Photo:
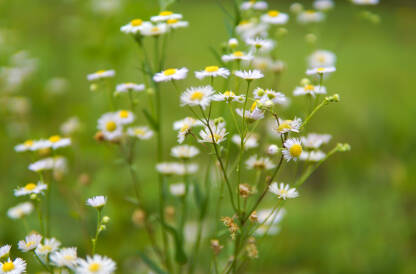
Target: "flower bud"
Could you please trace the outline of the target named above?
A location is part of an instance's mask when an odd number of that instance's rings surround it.
[[[147,88],[146,90],[147,94],[152,95],[155,93],[154,89],[152,88]]]
[[[110,219],[110,217],[108,216],[104,216],[102,219],[102,221],[104,224],[109,223]]]
[[[224,118],[223,117],[219,117],[215,119],[214,120],[214,124],[217,125],[223,123],[224,123]]]
[[[105,225],[101,225],[99,228],[99,232],[103,231],[107,228],[106,227]]]
[[[317,36],[315,34],[311,33],[307,34],[305,37],[305,41],[310,44],[315,44],[317,40]]]
[[[278,146],[274,144],[270,145],[267,149],[267,153],[270,155],[275,155],[279,150]]]
[[[144,223],[146,216],[145,212],[144,211],[140,209],[137,209],[133,212],[132,217],[132,221],[135,225],[140,226],[142,226]]]
[[[298,14],[302,12],[303,10],[303,5],[299,3],[295,2],[297,3],[293,3],[290,7],[290,11],[295,14]]]
[[[91,91],[97,91],[98,89],[98,85],[95,83],[90,84],[90,88],[89,86],[90,90]]]
[[[229,38],[228,45],[231,49],[236,49],[234,48],[238,47],[239,43],[237,39],[235,38],[231,38],[230,40]]]
[[[300,83],[302,86],[306,86],[311,84],[311,81],[307,78],[303,78]]]

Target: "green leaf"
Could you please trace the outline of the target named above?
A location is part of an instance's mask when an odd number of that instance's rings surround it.
[[[144,115],[148,121],[150,125],[155,131],[159,131],[159,126],[158,124],[151,115],[146,109],[143,109],[142,111]]]
[[[194,182],[194,194],[196,203],[200,211],[200,218],[202,219],[205,215],[207,211],[207,199],[203,193],[202,192],[200,187],[198,183]]]
[[[166,228],[169,233],[171,233],[174,238],[175,246],[175,260],[180,264],[185,264],[187,261],[187,257],[183,248],[184,244],[183,243],[183,239],[176,229],[171,226],[167,224],[162,222],[162,225]]]
[[[159,266],[146,255],[142,252],[139,252],[139,255],[144,263],[153,271],[158,274],[166,274],[166,272],[162,270]]]

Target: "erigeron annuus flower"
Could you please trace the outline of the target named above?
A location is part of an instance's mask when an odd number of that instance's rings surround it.
[[[10,252],[11,246],[12,245],[3,245],[5,246],[1,246],[0,249],[0,259],[6,257],[8,257]]]
[[[212,96],[212,100],[215,101],[224,101],[227,103],[234,102],[243,103],[245,99],[245,96],[243,95],[237,95],[232,91],[226,91],[223,93],[215,94]]]
[[[254,58],[253,57],[249,52],[248,54],[241,51],[236,51],[231,54],[227,54],[222,56],[222,61],[227,62],[239,60],[237,61],[248,61]]]
[[[263,73],[261,71],[257,70],[253,70],[243,71],[239,70],[234,72],[234,75],[240,78],[247,80],[251,80],[260,79],[264,77]]]
[[[122,124],[119,121],[119,119],[116,114],[112,113],[105,113],[99,118],[97,127],[103,134],[105,139],[110,141],[119,139],[122,136],[123,132]]]
[[[302,4],[297,2],[293,3],[292,3],[289,8],[290,12],[295,13],[293,14],[298,14],[304,10],[304,8]]]
[[[225,123],[218,123],[216,124],[211,121],[210,122],[210,130],[207,125],[201,130],[199,134],[201,138],[202,139],[198,142],[203,142],[220,144],[222,142],[226,140],[225,136],[228,134],[225,127]]]
[[[9,258],[8,260],[4,262],[0,262],[0,273],[9,274],[17,274],[26,273],[26,263],[23,259],[19,258],[12,260]]]
[[[23,252],[27,252],[36,249],[40,243],[42,239],[42,236],[38,234],[34,233],[25,237],[25,240],[22,240],[18,242],[18,248]]]
[[[219,76],[225,78],[226,78],[230,75],[230,71],[228,69],[216,66],[208,66],[202,71],[196,71],[195,74],[196,78],[201,79],[202,79],[206,77],[215,77]]]
[[[50,255],[50,259],[52,264],[58,267],[67,267],[71,269],[75,267],[77,263],[78,258],[77,255],[77,248],[75,247],[71,247],[67,248],[63,248],[59,250],[54,252]]]
[[[169,20],[175,20],[182,19],[182,15],[180,14],[173,13],[172,11],[162,11],[156,16],[152,16],[151,19],[152,22],[161,22]]]
[[[139,84],[128,82],[130,83],[125,83],[119,84],[116,86],[116,90],[114,94],[117,95],[122,93],[135,92],[139,92],[144,90],[145,89],[145,85],[143,84]]]
[[[273,144],[269,146],[268,146],[267,150],[267,154],[272,155],[274,155],[278,153],[279,151],[279,149],[277,145]]]
[[[261,21],[265,23],[275,25],[279,25],[286,24],[289,19],[289,16],[285,13],[280,12],[276,10],[271,10],[265,14],[261,16]]]
[[[185,195],[186,189],[185,184],[183,183],[178,183],[174,184],[171,184],[169,187],[170,193],[175,196],[181,196]]]
[[[320,134],[314,133],[310,133],[305,137],[301,137],[302,144],[307,148],[313,149],[317,149],[323,144],[324,144],[328,143],[331,139],[331,135],[327,134]]]
[[[262,104],[269,105],[265,102],[271,101],[272,104],[279,104],[285,106],[289,103],[288,99],[283,93],[274,91],[275,90],[268,89],[256,88],[253,92],[255,99],[258,99]]]
[[[238,39],[234,38],[230,38],[227,43],[229,48],[234,49],[237,47],[238,47],[239,43]]]
[[[170,68],[163,71],[155,74],[153,78],[155,82],[163,82],[175,80],[180,80],[186,78],[188,70],[188,69],[184,67],[179,69],[174,68]]]
[[[188,145],[178,145],[180,146],[176,146],[171,149],[171,155],[176,158],[185,159],[193,158],[194,157],[199,154],[199,150],[196,147]]]
[[[201,126],[203,125],[202,122],[191,117],[187,117],[182,120],[181,120],[174,122],[173,127],[173,129],[178,131],[178,137],[177,135],[178,141],[178,143],[183,143],[184,140],[186,135],[189,133],[192,127]]]
[[[250,123],[264,118],[264,111],[261,110],[257,108],[257,101],[255,101],[249,110],[244,110],[239,108],[235,110],[237,114],[241,117],[245,119]]]
[[[357,5],[377,5],[379,2],[379,0],[351,0],[352,2],[353,3]]]
[[[257,147],[258,145],[258,136],[254,134],[249,134],[245,137],[244,142],[244,149],[246,150]],[[236,145],[240,147],[241,145],[241,136],[236,134],[232,136],[232,142],[236,144]]]
[[[90,81],[94,81],[102,79],[111,78],[113,78],[115,75],[115,71],[113,70],[100,70],[94,73],[90,74],[87,75],[87,80]]]
[[[303,151],[300,156],[299,159],[302,161],[317,162],[325,158],[326,156],[327,155],[323,152],[319,150],[313,150],[311,151]]]
[[[317,10],[323,11],[327,11],[333,8],[334,6],[334,2],[331,0],[315,0],[313,4],[313,7]]]
[[[242,3],[240,7],[242,11],[243,10],[247,10],[251,9],[256,10],[266,10],[268,7],[268,3],[264,1],[250,0]]]
[[[151,138],[153,135],[155,133],[146,126],[140,126],[138,127],[131,127],[127,129],[127,134],[132,137],[135,137],[142,140],[146,140]]]
[[[275,44],[275,43],[273,40],[269,39],[265,39],[258,37],[254,38],[249,38],[246,40],[246,44],[252,47],[253,50],[257,50],[261,52],[268,52],[274,48]]]
[[[269,25],[265,23],[261,22],[257,22],[256,20],[251,20],[253,21],[243,21],[236,27],[236,31],[238,35],[240,35],[243,40],[256,37],[267,37],[268,35],[268,31]]]
[[[34,140],[27,140],[21,144],[16,145],[14,148],[16,152],[22,152],[26,151],[33,150],[33,149],[35,142]]]
[[[280,186],[277,182],[273,182],[269,187],[269,191],[272,193],[277,195],[278,197],[279,198],[284,200],[289,199],[295,198],[299,196],[298,193],[295,188],[290,188],[290,186],[288,184],[280,183]]]
[[[296,118],[296,117],[292,120],[284,120],[280,118],[278,118],[278,123],[274,126],[273,130],[274,130],[279,134],[284,134],[289,132],[293,132],[298,133],[301,125],[302,125],[302,121],[300,118]]]
[[[156,165],[156,168],[159,173],[166,175],[180,175],[191,174],[195,173],[198,169],[198,165],[196,164],[186,164],[175,162],[163,162]]]
[[[166,21],[168,27],[173,29],[184,28],[189,26],[189,22],[185,21],[182,21],[178,19],[170,19]]]
[[[125,25],[120,28],[121,32],[128,34],[136,34],[141,32],[145,26],[151,24],[150,22],[146,22],[140,19],[136,19],[138,18],[132,20],[127,24]]]
[[[320,68],[316,68],[308,69],[306,72],[307,75],[322,75],[334,72],[336,71],[336,68],[334,67],[318,67]]]
[[[152,25],[154,24],[145,24],[141,30],[141,35],[146,36],[157,36],[162,35],[168,32],[169,30],[169,29],[168,25],[164,23],[159,23],[161,24]]]
[[[61,244],[59,241],[54,238],[49,238],[51,239],[44,239],[44,244],[40,243],[37,247],[35,251],[37,255],[40,255],[45,256],[57,250]]]
[[[92,256],[94,257],[87,256],[87,258],[85,259],[78,259],[78,264],[76,267],[75,272],[79,274],[110,274],[115,272],[116,270],[116,263],[111,259],[105,256],[101,256],[101,255],[96,254]]]
[[[258,157],[258,155],[252,155],[251,158],[250,156],[246,162],[245,161],[247,169],[251,169],[266,170],[272,169],[276,167],[276,165],[267,157]]]
[[[7,213],[8,217],[12,219],[19,219],[25,216],[31,214],[34,208],[34,207],[32,203],[28,202],[24,202],[19,204],[14,207],[10,208]]]
[[[314,98],[316,94],[327,94],[326,87],[322,86],[317,86],[309,84],[302,87],[296,87],[292,94],[295,96],[310,95]]]
[[[37,172],[45,170],[64,171],[66,170],[67,163],[65,158],[61,156],[55,156],[57,157],[52,157],[44,158],[33,163],[31,163],[28,167],[28,169],[32,171]]]
[[[181,102],[181,106],[200,106],[204,109],[209,105],[212,99],[212,96],[215,92],[211,86],[207,85],[208,86],[192,87],[191,87],[186,90],[183,93],[180,98]]]
[[[101,196],[95,196],[91,198],[88,198],[86,203],[87,205],[95,208],[100,209],[105,206],[105,205],[107,201],[107,197],[105,196],[99,195]]]
[[[14,195],[17,196],[21,196],[35,194],[43,194],[43,191],[47,189],[48,187],[47,185],[40,181],[37,184],[33,183],[32,182],[27,184],[23,187],[20,187],[14,190]]]
[[[325,68],[326,67],[332,67],[335,65],[336,61],[336,56],[333,52],[326,50],[316,50],[308,57],[308,61],[309,67],[313,68],[317,68],[321,67]]]
[[[304,24],[321,22],[322,21],[325,19],[325,14],[319,11],[310,10],[306,10],[298,14],[297,18],[298,22]]]
[[[75,117],[71,117],[67,120],[60,126],[60,130],[63,135],[66,136],[72,135],[80,130],[82,127],[81,123],[78,117],[74,116]]]
[[[70,144],[71,146],[71,139],[69,138],[64,138],[58,135],[54,135],[50,137],[49,137],[47,141],[48,142],[48,146],[55,150],[56,149],[69,146]]]
[[[286,209],[282,208],[278,210],[268,209],[264,209],[257,212],[257,216],[258,220],[259,223],[263,223],[266,225],[270,225],[279,223],[282,220],[286,213]]]
[[[117,122],[122,125],[129,124],[133,122],[135,118],[134,114],[130,111],[126,110],[120,110],[115,113],[115,117],[117,118]]]
[[[284,146],[285,149],[282,152],[285,159],[289,162],[290,160],[294,160],[295,161],[298,159],[302,152],[302,145],[300,140],[296,138],[290,138],[285,141],[283,146]]]

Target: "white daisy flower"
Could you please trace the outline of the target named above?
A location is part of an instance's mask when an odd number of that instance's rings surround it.
[[[129,124],[133,122],[135,118],[134,114],[130,111],[126,110],[120,110],[115,113],[115,117],[117,118],[117,122],[122,125]]]
[[[63,135],[68,136],[73,134],[77,132],[81,129],[82,126],[80,121],[79,118],[74,116],[65,121],[60,127],[60,131],[61,131]]]
[[[197,71],[196,70],[195,75],[198,79],[202,79],[206,77],[215,77],[219,76],[225,78],[226,78],[230,75],[230,71],[228,69],[216,66],[208,66],[202,71]]]
[[[263,73],[261,71],[257,70],[252,70],[244,71],[238,70],[234,72],[234,75],[240,78],[247,80],[251,80],[260,79],[264,77]]]
[[[302,152],[299,158],[302,161],[317,162],[325,158],[326,156],[327,155],[323,152],[319,150],[315,150],[317,151],[302,151]]]
[[[276,10],[270,10],[269,12],[261,16],[261,21],[265,23],[275,25],[279,25],[286,24],[289,19],[289,16],[285,13],[280,12]]]
[[[66,160],[65,158],[61,156],[56,156],[58,157],[50,157],[39,160],[29,165],[28,169],[32,171],[37,172],[45,170],[52,170],[52,169],[56,171],[65,171],[67,165]]]
[[[217,101],[225,101],[226,103],[230,103],[234,101],[234,102],[243,103],[245,99],[245,96],[243,95],[239,95],[237,96],[234,92],[230,91],[225,91],[224,93],[216,94],[212,96],[212,100]]]
[[[273,144],[269,146],[268,146],[267,150],[267,154],[272,155],[274,155],[278,153],[279,149],[277,145]]]
[[[29,183],[24,186],[25,187],[20,187],[14,190],[14,195],[17,196],[21,196],[35,194],[43,194],[43,191],[47,189],[48,187],[47,185],[42,182],[39,181],[38,184],[33,183]]]
[[[169,28],[175,29],[188,27],[189,26],[189,22],[185,21],[182,21],[178,19],[170,19],[166,21],[166,22]]]
[[[257,50],[261,52],[268,52],[274,48],[275,44],[275,43],[273,40],[269,39],[265,39],[258,37],[254,38],[249,38],[246,40],[246,44],[252,47],[253,50]]]
[[[278,104],[286,106],[287,105],[289,101],[288,99],[283,93],[274,91],[275,90],[268,89],[256,88],[253,92],[255,99],[258,99],[262,104],[266,105],[270,105],[266,103],[270,100],[272,105]]]
[[[8,261],[4,262],[0,262],[0,273],[9,274],[17,274],[26,273],[26,263],[23,259],[19,258],[14,259],[16,260],[11,260],[9,257]]]
[[[302,24],[315,23],[323,21],[325,18],[325,14],[319,11],[310,10],[306,10],[306,11],[301,12],[297,17],[298,22]]]
[[[196,164],[189,164],[185,165],[181,163],[175,162],[164,162],[156,165],[156,168],[159,173],[166,175],[180,175],[191,174],[195,173],[198,169],[198,165]]]
[[[328,143],[331,139],[331,135],[327,134],[322,134],[310,133],[305,137],[301,137],[302,144],[306,147],[309,148],[313,149],[317,149],[323,144],[324,144]]]
[[[169,29],[168,25],[164,23],[161,23],[156,25],[150,24],[144,24],[142,29],[141,30],[141,34],[144,36],[155,36],[162,35],[168,32],[169,30]]]
[[[52,264],[58,267],[67,267],[71,269],[72,269],[76,266],[78,258],[77,255],[77,248],[75,247],[71,247],[67,248],[62,248],[62,249],[55,252],[50,255],[50,259]]]
[[[39,245],[42,239],[42,236],[38,234],[34,233],[25,237],[25,240],[22,240],[18,242],[18,248],[23,252],[27,252],[36,249]]]
[[[237,114],[241,117],[245,119],[250,123],[264,118],[264,111],[261,110],[256,107],[257,103],[258,102],[254,102],[251,107],[250,110],[245,110],[243,113],[243,109],[237,109],[235,110]]]
[[[377,5],[379,2],[379,0],[351,0],[352,2],[353,3],[357,5]]]
[[[182,19],[182,15],[180,14],[173,13],[172,11],[162,11],[156,16],[152,16],[151,19],[152,22],[161,22],[169,20],[175,20]]]
[[[222,57],[222,61],[227,62],[239,60],[237,61],[249,61],[254,58],[253,57],[250,53],[247,54],[241,51],[236,51],[231,54],[223,55]]]
[[[54,238],[49,238],[51,239],[44,239],[44,244],[40,243],[37,247],[35,251],[37,255],[45,256],[53,252],[57,251],[59,247],[61,244],[59,241]]]
[[[10,252],[11,246],[12,245],[3,245],[5,246],[1,246],[0,249],[0,258],[7,257],[8,257]]]
[[[47,141],[48,141],[49,148],[50,147],[55,150],[56,149],[69,146],[71,145],[71,139],[69,138],[64,138],[58,135],[54,135],[50,137],[49,137]]]
[[[246,150],[257,147],[258,145],[258,139],[257,135],[253,134],[249,134],[245,137],[244,142],[244,149]],[[236,144],[236,145],[240,147],[241,145],[241,136],[236,134],[232,136],[232,142]]]
[[[280,118],[278,118],[278,122],[280,122],[274,126],[273,129],[274,130],[279,134],[284,134],[289,132],[293,132],[298,133],[301,125],[302,125],[302,121],[300,118],[296,118],[296,117],[292,120],[284,120]]]
[[[285,149],[282,152],[284,157],[288,162],[293,159],[295,161],[298,159],[302,152],[302,145],[300,140],[295,138],[290,138],[285,141],[283,146],[284,146]]]
[[[255,230],[254,234],[261,237],[262,236],[264,236],[267,232],[267,235],[275,235],[279,233],[280,231],[280,227],[277,225],[271,224],[273,225],[263,225],[265,224],[261,225]]]
[[[265,225],[269,225],[276,224],[280,223],[283,218],[286,214],[286,211],[283,207],[282,209],[276,210],[275,211],[272,209],[266,209],[260,210],[256,213],[258,220],[259,223],[264,223]]]
[[[327,92],[325,87],[323,86],[316,86],[309,84],[302,87],[296,87],[292,94],[295,96],[310,95],[314,98],[316,94],[326,94]]]
[[[251,10],[249,9],[258,10],[266,10],[268,7],[268,3],[264,1],[263,1],[249,0],[251,1],[246,1],[242,3],[240,7],[242,11],[243,10]]]
[[[291,12],[295,14],[298,14],[304,10],[302,9],[304,9],[302,4],[297,2],[296,2],[292,4],[291,4],[289,9],[290,9]]]
[[[326,50],[317,50],[311,54],[308,58],[309,67],[313,68],[317,68],[321,67],[325,68],[326,67],[332,67],[335,65],[336,61],[336,56],[333,52]]]
[[[207,85],[208,86],[192,87],[188,88],[181,96],[180,98],[181,102],[181,106],[201,106],[204,110],[210,104],[212,97],[212,96],[215,92],[211,86]]]
[[[129,136],[138,138],[142,140],[146,140],[151,138],[153,135],[155,133],[146,126],[141,126],[139,127],[132,127],[127,129],[127,133]]]
[[[220,123],[216,124],[211,121],[210,122],[210,127],[212,131],[212,135],[208,127],[206,126],[201,130],[199,134],[201,138],[202,139],[198,142],[203,142],[220,144],[222,142],[226,140],[225,136],[228,134],[225,127],[225,123]]]
[[[144,22],[143,20],[139,19],[134,19],[129,22],[129,23],[125,25],[120,28],[121,32],[128,34],[136,34],[141,32],[146,25],[153,25],[149,22]]]
[[[87,75],[87,80],[90,81],[94,81],[102,79],[111,78],[113,78],[115,75],[115,71],[113,70],[100,70],[94,73],[90,74]]]
[[[171,155],[176,158],[185,159],[189,159],[194,157],[199,154],[199,150],[196,147],[188,145],[178,145],[180,146],[176,146],[171,149]]]
[[[86,205],[99,209],[101,209],[105,205],[107,201],[107,197],[105,196],[94,196],[94,197],[87,199]]]
[[[269,187],[269,191],[278,196],[278,198],[283,199],[283,200],[295,198],[299,196],[299,195],[295,188],[290,188],[290,186],[288,184],[280,183],[280,187],[277,182],[273,182]]]
[[[315,0],[313,4],[313,7],[317,10],[323,11],[327,11],[333,8],[335,4],[334,3],[332,0]]]
[[[145,85],[143,84],[130,83],[132,82],[128,83],[125,83],[119,84],[116,86],[116,90],[114,94],[117,95],[121,93],[135,92],[139,92],[144,90],[145,89]]]
[[[185,195],[186,189],[185,184],[183,183],[178,183],[174,184],[171,184],[169,187],[170,193],[175,196],[181,196]]]
[[[167,69],[161,72],[155,74],[153,78],[155,82],[163,82],[175,80],[180,80],[186,78],[188,70],[188,69],[184,67],[179,69],[173,68]]]
[[[276,167],[276,165],[267,157],[258,157],[258,155],[252,155],[251,158],[250,156],[246,162],[245,161],[247,169],[251,169],[266,170],[272,169]]]
[[[178,141],[178,143],[183,143],[184,140],[186,135],[189,133],[192,127],[201,126],[203,125],[202,122],[191,117],[187,117],[182,120],[181,120],[174,122],[173,128],[178,131],[178,137],[177,135]]]
[[[105,113],[99,118],[97,127],[103,134],[105,139],[110,141],[119,139],[122,135],[123,134],[123,130],[122,126],[119,121],[120,119],[113,113]]]
[[[76,274],[110,274],[115,272],[116,270],[116,263],[111,259],[105,256],[101,256],[101,255],[96,254],[92,256],[94,257],[87,256],[87,258],[85,259],[78,259],[78,264],[75,270]]]
[[[256,37],[267,37],[268,35],[268,31],[269,25],[264,23],[258,23],[255,21],[242,21],[236,28],[236,32],[241,36],[243,40]]]
[[[30,214],[33,211],[34,207],[32,203],[28,202],[24,202],[19,204],[14,207],[10,208],[7,213],[8,217],[12,219],[19,219],[25,216]]]
[[[308,69],[306,72],[307,75],[322,75],[334,72],[336,71],[336,68],[334,67],[318,67],[320,68],[316,68]]]
[[[24,143],[16,145],[14,148],[16,152],[23,152],[32,150],[33,152],[33,149],[35,142],[34,140],[26,140]]]

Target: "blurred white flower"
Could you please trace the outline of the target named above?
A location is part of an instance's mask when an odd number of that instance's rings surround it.
[[[161,22],[169,20],[175,20],[182,19],[182,15],[180,14],[174,13],[171,11],[162,11],[156,16],[152,16],[151,19],[152,22]]]
[[[236,76],[243,79],[247,80],[251,80],[260,79],[264,77],[263,73],[261,71],[257,70],[253,70],[243,71],[239,70],[234,72],[235,76]]]
[[[336,71],[336,68],[334,67],[329,67],[323,68],[325,67],[320,67],[318,68],[308,69],[306,73],[308,75],[322,75],[334,72]]]
[[[33,183],[29,183],[24,186],[25,187],[20,187],[14,190],[14,195],[18,197],[19,196],[29,195],[34,194],[43,194],[43,191],[47,189],[48,187],[47,185],[40,181],[37,184]]]
[[[177,183],[175,184],[171,184],[169,187],[169,189],[172,195],[177,196],[182,196],[184,195],[186,190],[185,185],[184,183]]]
[[[179,69],[174,68],[170,68],[163,71],[155,74],[153,78],[155,82],[164,82],[174,80],[180,80],[186,78],[188,70],[188,69],[184,67]]]
[[[101,255],[96,254],[92,256],[94,257],[87,256],[87,258],[85,259],[78,259],[77,263],[79,264],[76,266],[75,273],[82,274],[110,274],[115,272],[116,270],[116,263],[111,259],[105,256],[101,256]]]
[[[37,255],[45,256],[57,250],[61,244],[58,240],[54,238],[49,238],[51,239],[46,238],[45,240],[44,238],[44,244],[40,243],[37,247],[35,251]]]
[[[310,95],[315,98],[316,94],[326,94],[326,87],[322,86],[317,86],[309,84],[302,87],[296,87],[292,94],[295,96]]]
[[[129,136],[138,138],[144,140],[150,139],[153,135],[154,134],[152,130],[148,129],[150,128],[146,126],[143,126],[139,127],[132,127],[127,129],[127,133]]]
[[[168,25],[164,23],[161,23],[156,25],[148,24],[143,24],[143,28],[140,30],[142,35],[145,36],[155,36],[162,35],[168,32],[169,30],[169,29]]]
[[[247,54],[241,51],[236,51],[231,54],[227,54],[222,56],[222,61],[227,62],[239,60],[237,61],[248,61],[254,58],[253,57],[250,53]]]
[[[317,50],[311,54],[308,58],[308,63],[310,68],[316,68],[323,67],[323,68],[336,66],[335,65],[336,61],[336,56],[333,52],[326,50]]]
[[[286,24],[289,19],[289,16],[285,13],[280,12],[276,10],[271,10],[265,14],[261,16],[261,21],[268,24],[275,25],[279,25]]]
[[[268,3],[264,1],[261,1],[252,0],[248,1],[244,1],[240,6],[241,10],[247,10],[251,9],[256,10],[266,10],[268,7]]]
[[[176,158],[185,159],[189,159],[194,157],[199,154],[199,150],[196,147],[188,145],[178,145],[180,146],[176,146],[171,149],[171,155]]]
[[[114,94],[117,95],[121,93],[135,92],[139,92],[144,90],[145,89],[145,85],[143,84],[137,84],[133,83],[129,82],[131,83],[125,83],[119,84],[116,86],[116,90]]]
[[[251,169],[266,170],[272,169],[276,167],[276,165],[267,157],[258,157],[258,155],[252,155],[251,158],[250,156],[246,162],[245,161],[247,169]]]
[[[86,204],[89,206],[99,209],[103,207],[106,203],[107,201],[107,197],[105,196],[99,195],[101,196],[95,196],[91,198],[88,198]]]
[[[115,115],[116,118],[118,123],[122,125],[130,124],[133,122],[135,118],[134,114],[130,111],[126,110],[120,110],[116,112]]]
[[[87,80],[90,81],[94,81],[102,79],[111,78],[113,78],[115,75],[115,71],[113,70],[99,70],[99,71],[87,75]]]
[[[42,239],[42,236],[38,234],[34,233],[25,237],[25,240],[22,240],[18,242],[18,248],[23,252],[27,252],[36,249],[39,245]]]
[[[80,118],[73,116],[75,117],[71,117],[62,124],[60,128],[61,133],[65,136],[69,136],[72,135],[77,132],[81,129],[81,123],[79,119]]]
[[[331,135],[327,134],[320,134],[314,133],[310,133],[305,137],[301,137],[302,144],[307,148],[316,149],[317,149],[323,144],[324,144],[328,143],[331,139]]]
[[[379,0],[351,0],[353,4],[360,5],[377,5],[379,2]]]
[[[323,11],[327,11],[333,8],[335,4],[334,3],[332,0],[315,0],[313,4],[314,8],[317,10]]]
[[[309,10],[305,10],[307,11],[302,11],[302,12],[298,14],[297,18],[298,22],[304,24],[321,22],[322,21],[325,19],[325,14],[319,11]]]
[[[325,158],[326,156],[327,155],[323,152],[319,150],[315,150],[317,151],[302,151],[302,152],[299,158],[302,161],[316,162],[321,160]]]
[[[19,204],[14,207],[10,208],[7,213],[8,217],[12,219],[19,219],[25,216],[30,214],[33,211],[34,207],[32,203],[28,202],[24,202]]]
[[[57,251],[56,251],[50,255],[50,259],[52,264],[58,267],[67,267],[71,269],[73,269],[77,263],[77,248],[75,247],[70,247],[68,248],[62,248],[61,250]]]
[[[244,142],[244,149],[246,150],[257,147],[258,145],[258,136],[254,134],[249,134],[245,137]],[[236,144],[236,145],[240,147],[241,145],[241,136],[236,134],[232,136],[232,142]]]

